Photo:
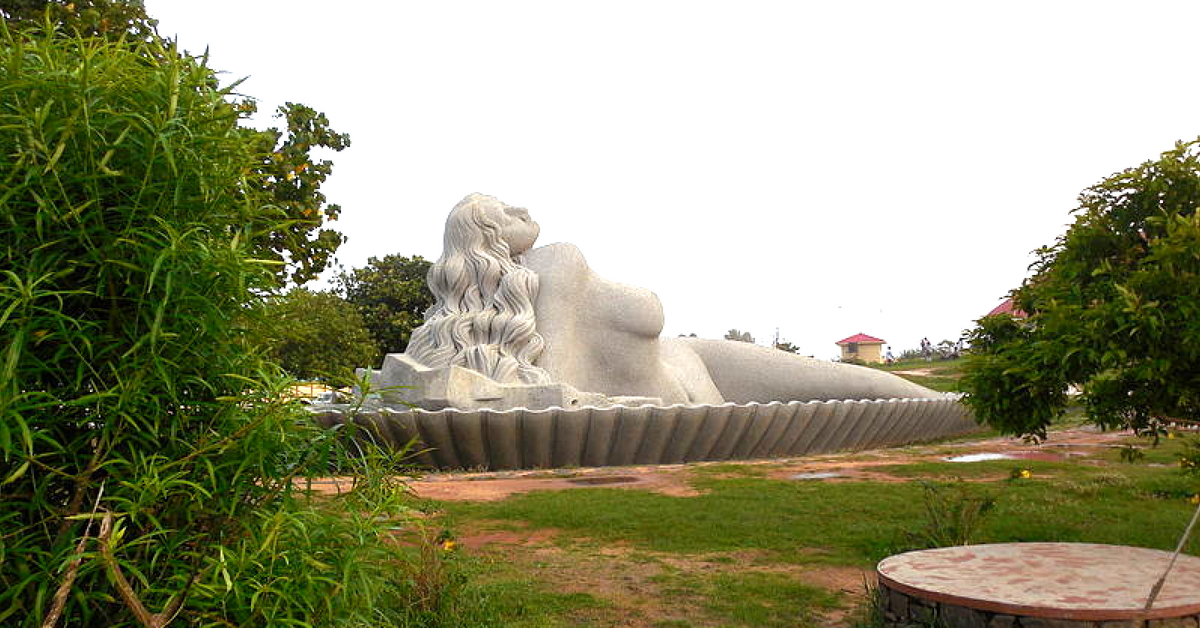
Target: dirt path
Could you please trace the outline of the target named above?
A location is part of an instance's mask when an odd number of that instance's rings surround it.
[[[810,457],[735,462],[740,465],[762,466],[770,477],[785,478],[804,473],[830,473],[829,481],[865,480],[880,481],[907,481],[872,469],[916,462],[942,460],[949,457],[977,453],[1000,453],[1019,459],[1059,459],[1090,454],[1130,436],[1125,432],[1100,432],[1087,427],[1051,433],[1050,440],[1035,446],[1018,439],[994,438],[945,444],[823,455]],[[452,472],[431,474],[409,483],[418,496],[443,501],[492,501],[531,491],[599,487],[647,490],[675,496],[694,496],[698,494],[688,482],[690,470],[730,462],[709,462],[684,465],[665,465],[486,472],[478,473]]]
[[[930,367],[925,367],[921,368],[904,370],[889,371],[890,373],[898,375],[929,376],[934,375],[934,368]]]

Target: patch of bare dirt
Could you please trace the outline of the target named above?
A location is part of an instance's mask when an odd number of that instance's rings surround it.
[[[931,376],[935,369],[931,367],[923,367],[921,368],[903,370],[889,371],[890,373],[900,375],[927,376]]]
[[[665,601],[666,594],[655,579],[662,574],[662,565],[646,560],[630,560],[630,550],[617,545],[600,548],[568,550],[549,544],[551,537],[521,539],[519,533],[467,532],[458,538],[466,548],[474,547],[477,554],[502,561],[530,577],[543,581],[550,589],[563,594],[584,593],[604,602],[603,607],[578,610],[573,613],[575,620],[585,625],[638,628],[650,628],[663,621],[686,618]]]
[[[1039,445],[1012,438],[992,438],[966,442],[772,460],[733,461],[737,464],[763,467],[764,476],[776,479],[793,479],[797,474],[830,473],[823,481],[863,481],[904,482],[912,479],[893,476],[875,468],[919,462],[938,461],[954,456],[975,453],[1003,453],[1015,459],[1060,460],[1091,455],[1128,437],[1128,432],[1099,432],[1087,427],[1051,433],[1047,441]],[[563,490],[600,487],[645,490],[678,497],[689,497],[701,494],[689,483],[694,470],[728,461],[686,465],[655,465],[613,468],[586,468],[569,470],[534,470],[472,473],[458,472],[436,473],[409,482],[411,488],[421,497],[449,501],[493,501],[536,490]],[[316,486],[330,492],[346,489],[346,484],[333,477]]]
[[[649,628],[676,620],[698,627],[723,625],[722,618],[708,615],[702,606],[703,596],[685,585],[723,573],[743,574],[753,571],[786,574],[800,582],[842,594],[843,607],[829,612],[823,619],[823,625],[844,627],[847,615],[865,596],[864,579],[873,577],[868,571],[842,566],[781,564],[769,560],[766,552],[752,550],[694,555],[681,555],[640,550],[624,544],[613,544],[597,547],[562,547],[554,544],[558,531],[550,529],[495,530],[487,528],[491,522],[476,522],[480,529],[463,530],[457,538],[461,546],[479,555],[503,562],[563,593],[586,593],[605,603],[602,607],[575,611],[572,619],[587,625],[632,628]]]
[[[529,547],[542,546],[554,540],[560,532],[550,528],[514,530],[509,529],[481,530],[467,534],[459,534],[456,539],[461,546],[469,549],[476,550],[501,546],[514,546]]]
[[[701,494],[688,484],[686,475],[679,473],[683,465],[662,465],[656,466],[581,469],[568,474],[550,471],[528,471],[469,473],[437,473],[408,483],[417,496],[438,500],[467,501],[492,501],[504,499],[513,495],[538,490],[563,490],[577,488],[616,488],[645,490],[680,497],[695,496]]]
[[[720,554],[704,554],[696,556],[684,556],[669,554],[654,554],[656,560],[684,572],[703,572],[716,573],[734,571],[741,573],[752,571],[786,574],[801,582],[854,597],[861,597],[864,592],[865,577],[873,580],[873,572],[853,567],[815,564],[788,564],[765,561],[766,552],[754,550],[739,550]]]

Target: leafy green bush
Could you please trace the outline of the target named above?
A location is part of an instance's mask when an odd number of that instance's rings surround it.
[[[256,330],[257,341],[264,345],[269,353],[289,374],[302,379],[325,378],[340,386],[353,381],[355,368],[372,366],[377,360],[376,346],[355,306],[333,293],[296,288],[283,296],[269,300],[263,314],[263,325]]]
[[[1200,292],[1200,161],[1200,142],[1180,143],[1157,159],[1114,175],[1082,193],[1074,224],[1052,245],[1038,250],[1033,274],[1012,294],[1015,306],[1030,315],[1023,321],[1005,315],[984,317],[970,335],[971,350],[962,383],[967,394],[964,401],[980,419],[1004,433],[1044,438],[1046,427],[1066,410],[1068,385],[1078,385],[1090,421],[1106,428],[1131,428],[1145,434],[1159,434],[1169,420],[1200,421]]]
[[[404,489],[369,458],[345,456],[342,433],[317,429],[303,411],[280,397],[287,380],[244,339],[255,299],[274,290],[279,265],[262,260],[260,236],[289,228],[269,189],[253,176],[267,160],[261,134],[238,126],[245,109],[235,106],[204,61],[162,49],[160,44],[10,32],[0,23],[0,316],[0,625],[159,626],[174,623],[197,626],[376,625],[403,620],[409,594],[399,576],[403,551],[381,535],[404,521]],[[331,465],[357,474],[352,490],[340,497],[321,497],[306,489]]]
[[[20,27],[37,26],[48,23],[56,26],[65,32],[77,32],[90,37],[104,37],[116,40],[139,41],[158,39],[156,31],[157,21],[147,16],[143,0],[0,0],[0,15],[12,25]]]
[[[1193,439],[1188,442],[1184,451],[1179,456],[1179,464],[1184,473],[1195,476],[1200,476],[1200,439]]]
[[[410,258],[395,253],[381,258],[371,257],[365,266],[340,273],[335,279],[336,291],[356,308],[375,342],[377,352],[380,356],[404,351],[410,339],[412,331],[424,323],[425,312],[434,304],[434,297],[425,282],[431,263],[418,255]]]

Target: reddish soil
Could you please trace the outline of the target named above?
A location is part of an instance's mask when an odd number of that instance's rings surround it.
[[[533,530],[492,530],[480,531],[458,536],[457,541],[465,548],[477,550],[496,545],[521,546],[527,547],[544,546],[557,536],[558,531],[551,529],[537,529]]]
[[[739,465],[760,466],[768,477],[784,479],[803,473],[833,473],[837,475],[821,481],[906,481],[910,479],[892,476],[873,468],[945,459],[949,457],[974,453],[1003,453],[1015,459],[1056,460],[1091,454],[1098,449],[1111,446],[1130,435],[1124,432],[1101,433],[1087,427],[1051,433],[1049,441],[1037,445],[1010,438],[994,438],[945,444],[823,455],[813,457],[732,462]],[[538,490],[561,490],[590,487],[621,488],[647,490],[680,497],[694,496],[700,494],[687,481],[694,470],[729,462],[708,462],[676,465],[485,472],[459,472],[435,473],[408,483],[417,495],[435,500],[472,501],[490,501],[504,499],[512,495]],[[330,491],[335,486],[330,479]]]
[[[469,501],[492,501],[504,499],[514,494],[538,490],[560,490],[576,488],[625,488],[652,491],[674,496],[686,497],[699,494],[686,483],[682,465],[660,466],[576,469],[568,475],[561,472],[540,470],[480,473],[445,473],[433,474],[410,482],[410,486],[418,496],[438,500]]]
[[[689,593],[672,584],[672,577],[753,571],[786,574],[804,583],[842,593],[845,605],[826,614],[822,623],[831,626],[844,626],[848,613],[862,598],[867,582],[873,581],[873,573],[856,568],[839,566],[778,564],[764,560],[760,552],[744,551],[687,556],[633,549],[622,544],[592,547],[581,544],[564,547],[555,544],[557,531],[549,529],[465,531],[458,538],[460,545],[477,555],[510,564],[552,582],[555,590],[561,593],[585,593],[607,602],[607,607],[572,613],[572,620],[582,625],[647,628],[678,620],[692,626],[710,626],[697,609],[702,600],[697,593]]]
[[[903,370],[889,371],[893,374],[902,375],[929,376],[933,374],[934,368],[930,367],[922,368]]]

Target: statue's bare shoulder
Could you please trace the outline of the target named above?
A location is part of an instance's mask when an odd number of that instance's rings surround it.
[[[578,279],[588,274],[590,269],[584,256],[578,247],[569,243],[555,243],[529,250],[525,253],[523,263],[541,277],[546,278]]]

